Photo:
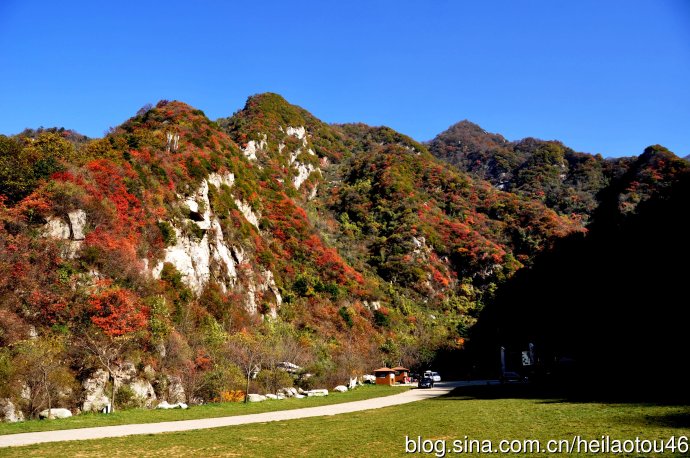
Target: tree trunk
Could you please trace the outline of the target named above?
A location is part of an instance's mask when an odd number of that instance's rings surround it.
[[[52,407],[50,391],[48,383],[47,376],[46,372],[44,372],[44,385],[46,392],[48,404],[48,408],[49,418],[53,417],[52,416]]]
[[[110,372],[110,375],[112,379],[111,396],[111,407],[110,411],[111,413],[115,411],[115,377],[114,373]]]
[[[249,388],[251,371],[249,371],[247,375],[247,381],[245,393],[245,397],[244,402],[247,403],[248,401],[248,392]]]

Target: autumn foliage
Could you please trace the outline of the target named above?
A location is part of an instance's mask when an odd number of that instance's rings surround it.
[[[90,319],[92,323],[110,337],[116,337],[135,332],[145,329],[147,325],[148,311],[146,307],[142,305],[139,299],[133,292],[119,288],[108,288],[92,295],[89,300],[89,307]]]
[[[99,139],[88,139],[63,129],[28,131],[13,137],[0,136],[0,346],[8,351],[35,331],[41,336],[56,332],[72,343],[89,340],[92,357],[107,343],[122,345],[107,359],[114,367],[130,357],[168,376],[180,378],[190,398],[198,401],[239,399],[252,381],[253,363],[240,371],[233,342],[241,335],[264,350],[282,348],[281,359],[272,352],[265,386],[286,381],[276,363],[297,360],[311,378],[293,374],[288,380],[297,384],[344,382],[341,378],[385,364],[426,365],[439,349],[455,349],[464,345],[485,304],[521,269],[528,268],[560,238],[586,233],[585,222],[601,213],[626,219],[649,199],[663,198],[689,166],[661,146],[650,147],[640,158],[612,161],[571,151],[560,143],[529,139],[514,143],[465,123],[433,142],[431,155],[427,146],[389,128],[361,124],[329,125],[274,93],[251,96],[244,108],[230,117],[213,122],[201,111],[175,100],[146,107]],[[77,350],[65,362],[81,376],[99,367]],[[299,162],[314,168],[299,188],[294,184]],[[208,267],[196,285],[192,271]],[[246,149],[253,141],[255,159]],[[464,172],[437,158],[459,165]]]

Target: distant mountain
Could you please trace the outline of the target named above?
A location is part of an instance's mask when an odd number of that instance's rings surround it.
[[[684,159],[688,161],[690,161],[690,155],[688,155],[683,158]]]
[[[605,159],[601,156],[576,152],[557,141],[547,141],[529,138],[514,142],[509,142],[499,135],[486,132],[479,126],[467,121],[461,121],[436,137],[428,145],[432,154],[479,178],[486,179],[500,189],[538,200],[561,214],[578,216],[586,223],[600,202],[599,193],[633,167],[656,167],[652,164],[639,164],[634,157]],[[654,185],[640,191],[644,193],[654,193]],[[662,176],[659,182],[665,182],[670,176]],[[668,161],[675,162],[678,158],[668,157]],[[638,169],[638,174],[645,175],[645,171]],[[660,173],[666,173],[663,166]],[[673,167],[667,171],[673,173]]]

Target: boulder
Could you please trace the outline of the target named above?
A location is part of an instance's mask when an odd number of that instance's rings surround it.
[[[82,385],[84,393],[84,400],[82,406],[82,411],[100,411],[106,406],[110,405],[110,399],[105,395],[105,390],[109,377],[108,373],[104,370],[98,369],[88,378],[83,381]]]
[[[266,400],[267,399],[265,396],[258,394],[248,394],[247,399],[250,402],[261,402]]]
[[[317,397],[328,396],[329,393],[327,389],[316,389],[308,391],[307,390],[306,395],[309,397]]]
[[[286,395],[281,393],[280,392],[277,396],[277,400],[282,400],[286,399]]]
[[[357,385],[358,381],[356,377],[351,377],[349,381],[348,388],[350,389],[354,389]]]
[[[276,400],[278,399],[277,395],[273,394],[266,394],[265,396],[267,399]]]
[[[366,374],[367,375],[363,375],[362,378],[365,384],[366,383],[375,384],[376,382],[376,378],[374,375]]]
[[[295,395],[291,392],[291,388],[286,387],[278,390],[278,394],[281,395],[283,395],[285,397],[292,397]]]
[[[301,388],[297,388],[297,393],[300,394],[305,394],[305,391]]]
[[[6,399],[0,399],[0,421],[11,422],[11,423],[15,422],[24,421],[24,415],[22,411],[16,408],[13,402],[9,399],[5,398]]]
[[[301,399],[307,397],[304,395],[300,394],[296,394],[294,397],[297,399]]]
[[[346,386],[342,385],[337,385],[333,390],[333,391],[340,392],[347,392],[348,390],[348,388]]]
[[[39,418],[60,419],[72,417],[72,414],[70,410],[65,408],[53,408],[51,409],[45,409],[39,413]]]

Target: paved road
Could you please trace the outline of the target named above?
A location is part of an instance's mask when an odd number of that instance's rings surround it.
[[[323,406],[236,416],[142,424],[135,424],[28,433],[14,434],[0,436],[0,447],[19,446],[41,443],[78,440],[96,439],[113,437],[204,429],[255,423],[289,420],[303,418],[332,415],[380,408],[408,403],[440,396],[449,392],[456,387],[479,382],[438,382],[433,389],[414,389],[395,395],[351,402]]]

